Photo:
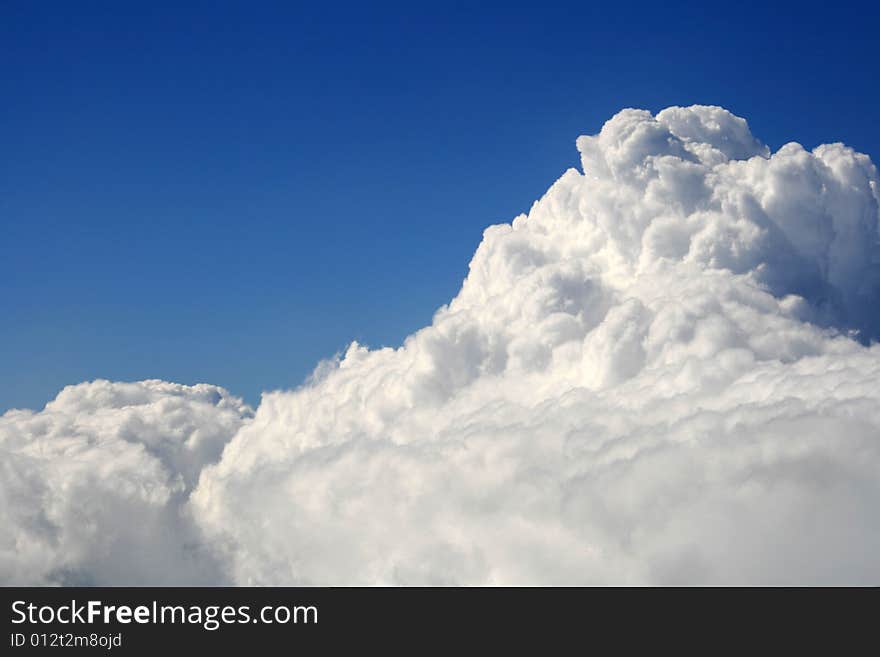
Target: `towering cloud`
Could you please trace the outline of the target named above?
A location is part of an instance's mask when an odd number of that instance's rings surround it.
[[[0,579],[34,582],[204,581],[275,584],[875,583],[880,579],[880,385],[880,237],[880,178],[869,158],[837,143],[807,151],[792,142],[771,155],[739,118],[720,108],[697,106],[650,112],[626,109],[607,122],[598,135],[577,139],[583,171],[568,170],[526,216],[487,229],[459,294],[399,348],[371,350],[353,343],[342,357],[322,364],[301,389],[266,394],[255,413],[217,387],[101,382],[68,388],[42,412],[13,411],[0,418],[4,476],[0,486],[0,512],[12,535],[1,543]]]

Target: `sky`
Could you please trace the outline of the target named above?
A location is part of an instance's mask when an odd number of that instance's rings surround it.
[[[880,188],[874,11],[847,4],[699,5],[456,5],[303,7],[286,4],[6,3],[0,8],[0,144],[0,296],[0,492],[0,585],[269,585],[876,584],[880,578]]]
[[[0,8],[0,299],[0,411],[15,407],[40,408],[65,385],[101,378],[125,382],[149,378],[221,385],[255,405],[263,390],[298,386],[319,361],[345,349],[352,339],[372,347],[398,344],[456,294],[484,228],[526,211],[567,168],[580,165],[574,138],[598,132],[607,119],[626,106],[656,111],[671,105],[714,104],[748,118],[751,130],[774,150],[793,139],[809,147],[838,140],[875,157],[880,153],[876,33],[879,10],[871,3],[609,3],[448,3],[206,3],[4,2]]]

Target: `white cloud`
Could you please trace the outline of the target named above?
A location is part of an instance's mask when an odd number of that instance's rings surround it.
[[[134,584],[213,583],[226,578],[182,510],[203,466],[218,459],[224,446],[253,411],[221,388],[204,384],[191,387],[157,381],[118,383],[99,381],[67,387],[40,412],[13,410],[0,417],[0,527],[0,581],[9,584]]]
[[[323,364],[302,389],[266,394],[255,414],[218,388],[104,382],[68,388],[43,413],[11,412],[0,418],[0,448],[4,451],[1,513],[13,536],[1,549],[0,578],[23,581],[224,581],[265,584],[877,583],[880,578],[880,479],[880,346],[868,346],[880,333],[880,179],[869,158],[837,143],[811,151],[790,143],[773,154],[752,136],[745,121],[719,108],[695,106],[651,113],[624,109],[595,136],[578,139],[584,173],[569,169],[524,217],[487,229],[459,294],[398,349],[369,350],[354,343],[342,358]],[[134,561],[157,543],[156,558]]]

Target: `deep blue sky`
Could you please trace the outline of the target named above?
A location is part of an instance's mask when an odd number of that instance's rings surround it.
[[[298,385],[318,361],[356,339],[372,346],[396,345],[456,292],[484,227],[524,212],[567,167],[577,165],[576,135],[596,132],[610,115],[627,105],[657,110],[671,104],[718,103],[749,119],[755,133],[774,148],[793,139],[809,146],[837,139],[879,157],[877,3],[757,3],[655,2],[491,4],[367,3],[81,2],[0,2],[0,411],[13,406],[40,408],[64,385],[100,377],[121,380],[148,378],[221,384],[255,403],[261,390]]]

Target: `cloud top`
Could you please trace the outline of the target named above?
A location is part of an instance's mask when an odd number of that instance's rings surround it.
[[[183,508],[204,466],[219,459],[224,446],[253,411],[222,388],[203,384],[192,387],[152,380],[135,383],[115,383],[101,380],[65,388],[42,411],[12,410],[0,417],[0,527],[0,580],[5,584],[32,585],[57,584],[84,585],[172,585],[178,582],[211,584],[226,580],[210,552],[201,542]]]
[[[596,134],[577,139],[583,171],[568,170],[524,216],[486,230],[458,295],[398,348],[369,349],[354,343],[297,390],[265,394],[256,414],[218,387],[96,382],[66,389],[40,413],[13,411],[0,418],[4,470],[0,501],[13,537],[3,549],[0,578],[32,582],[189,580],[273,584],[877,583],[880,428],[880,347],[871,344],[880,333],[880,178],[869,158],[839,143],[808,151],[793,142],[772,153],[752,135],[745,120],[717,107],[695,106],[660,111],[623,110]],[[158,541],[160,556],[124,575],[132,544],[145,551]],[[81,532],[78,513],[90,518],[94,532]],[[97,545],[112,569],[89,556]]]

